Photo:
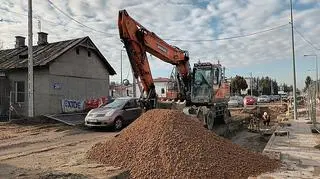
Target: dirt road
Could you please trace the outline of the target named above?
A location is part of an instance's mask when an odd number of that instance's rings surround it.
[[[0,123],[0,178],[26,178],[39,179],[68,178],[103,178],[118,173],[122,170],[111,166],[107,166],[95,163],[86,159],[86,152],[96,143],[111,139],[119,133],[108,130],[91,130],[80,127],[70,127],[60,123],[50,124],[19,124]],[[242,129],[241,121],[248,118],[248,114],[241,114],[233,115],[234,123],[227,127],[223,125],[215,127],[214,131],[218,134],[226,137],[232,140],[233,142],[258,152],[262,151],[267,141],[259,139],[259,134],[248,133]]]
[[[71,128],[62,124],[36,125],[27,126],[3,123],[0,123],[0,178],[84,178],[106,178],[107,175],[111,175],[120,169],[112,167],[94,163],[85,159],[85,153],[92,145],[98,142],[107,140],[115,136],[118,133],[105,131],[95,131],[78,128]]]

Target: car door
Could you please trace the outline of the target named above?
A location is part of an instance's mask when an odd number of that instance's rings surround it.
[[[142,110],[139,104],[137,99],[134,99],[133,102],[133,109],[131,109],[135,112],[133,112],[134,114],[134,118],[131,120],[134,120],[140,116],[142,112]]]
[[[126,104],[124,107],[123,111],[123,115],[127,123],[128,122],[133,121],[135,119],[140,115],[139,110],[140,108],[137,103],[135,99],[130,99]]]
[[[133,116],[132,105],[132,101],[130,100],[129,99],[125,105],[124,105],[122,114],[123,118],[124,119],[126,123],[132,120]]]

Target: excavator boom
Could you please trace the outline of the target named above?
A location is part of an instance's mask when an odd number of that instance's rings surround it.
[[[119,13],[118,25],[120,37],[125,46],[132,67],[136,78],[140,78],[144,90],[147,94],[146,98],[151,100],[156,98],[155,89],[151,72],[146,52],[151,54],[159,59],[176,66],[178,72],[181,78],[184,87],[184,95],[189,90],[190,82],[190,78],[191,68],[190,68],[188,52],[180,49],[176,47],[170,45],[163,40],[158,37],[155,33],[149,31],[144,27],[128,15],[127,11],[122,9]]]

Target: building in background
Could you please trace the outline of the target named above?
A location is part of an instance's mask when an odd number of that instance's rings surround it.
[[[34,73],[34,114],[39,115],[57,113],[62,113],[64,108],[77,108],[81,104],[73,101],[82,101],[86,99],[98,98],[103,96],[108,97],[109,93],[109,76],[116,74],[115,71],[89,37],[80,38],[50,43],[47,40],[47,34],[43,32],[39,32],[37,45],[33,47]],[[16,43],[13,49],[0,50],[0,113],[8,112],[10,99],[14,112],[19,115],[26,116],[28,100],[27,89],[28,85],[27,80],[28,48],[25,44],[25,37],[16,36]],[[66,99],[71,101],[61,102]]]
[[[131,82],[128,86],[126,86],[114,83],[116,82],[111,82],[110,87],[110,96],[112,96],[114,98],[126,96],[133,96],[133,87]],[[157,95],[159,96],[157,97],[166,97],[167,87],[169,80],[169,78],[159,77],[154,79],[153,78]],[[140,97],[141,94],[138,82],[136,85],[136,97]],[[139,85],[142,86],[142,84]]]
[[[169,80],[169,78],[157,77],[159,78],[155,78],[154,81],[154,83],[157,95],[159,96],[157,97],[164,97],[165,99],[167,91],[167,87]]]

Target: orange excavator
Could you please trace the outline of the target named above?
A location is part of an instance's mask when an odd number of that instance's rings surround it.
[[[135,78],[140,79],[143,87],[143,92],[140,98],[142,106],[145,110],[153,109],[159,106],[160,101],[157,101],[157,96],[147,56],[147,52],[151,54],[159,59],[175,66],[176,71],[175,75],[175,84],[178,88],[177,93],[177,99],[180,101],[184,101],[184,112],[191,115],[195,115],[203,120],[204,124],[210,129],[217,118],[221,118],[226,122],[230,115],[227,106],[228,97],[230,93],[229,85],[225,82],[224,69],[221,64],[203,63],[199,62],[194,64],[193,70],[191,69],[189,61],[189,56],[188,52],[177,47],[170,45],[160,38],[154,33],[148,30],[143,26],[131,17],[128,14],[126,10],[120,10],[119,13],[118,25],[121,41],[124,43]]]

